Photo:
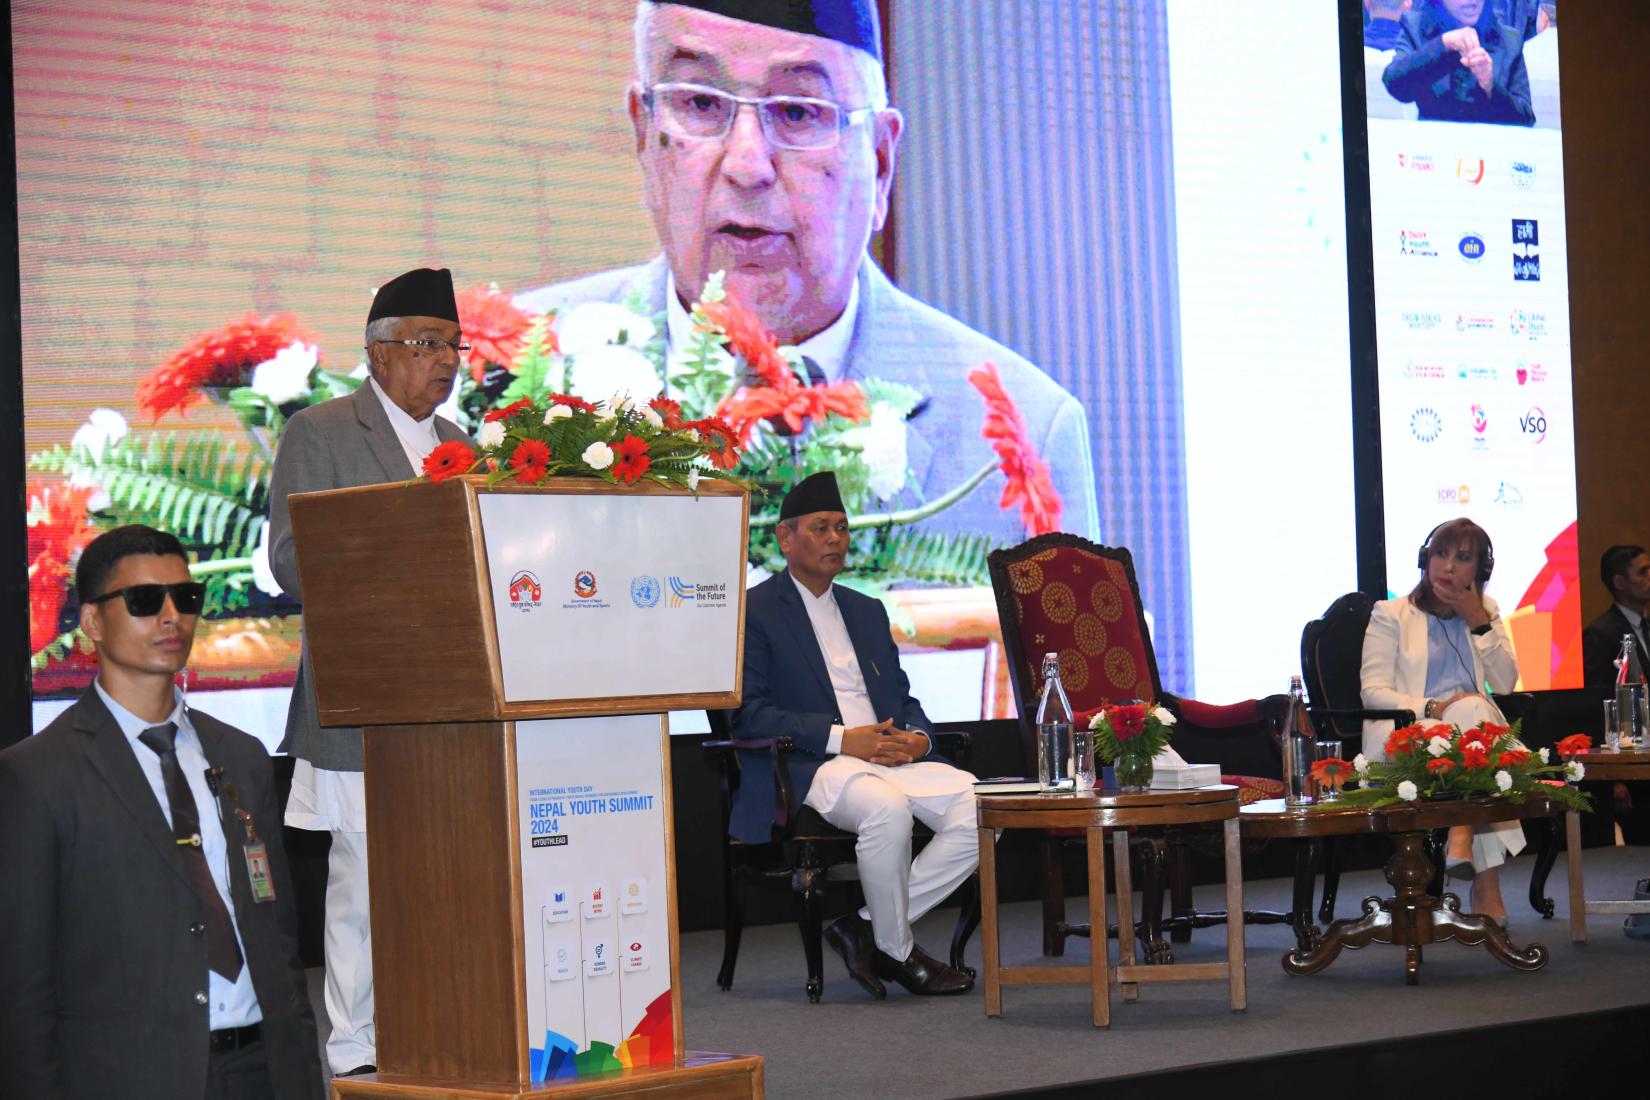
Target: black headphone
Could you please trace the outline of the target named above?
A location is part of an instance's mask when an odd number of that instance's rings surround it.
[[[1480,587],[1486,584],[1492,575],[1495,562],[1493,545],[1485,531],[1484,536],[1484,552],[1475,579]],[[1417,567],[1425,573],[1432,550],[1432,541],[1438,530],[1451,521],[1446,521],[1437,525],[1430,531],[1418,552]]]

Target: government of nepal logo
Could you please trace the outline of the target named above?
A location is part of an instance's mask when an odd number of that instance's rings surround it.
[[[659,602],[663,590],[657,577],[646,575],[640,575],[633,578],[630,588],[631,598],[638,608],[647,609],[655,607]]]
[[[512,608],[527,611],[540,605],[542,597],[542,586],[539,580],[533,573],[524,570],[516,573],[512,578],[508,587],[509,604]]]
[[[580,570],[575,574],[573,586],[575,596],[581,599],[591,599],[597,594],[597,581],[594,573],[589,570]]]

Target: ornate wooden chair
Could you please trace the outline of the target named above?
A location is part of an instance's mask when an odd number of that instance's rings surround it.
[[[828,885],[835,880],[857,882],[855,835],[829,824],[813,809],[803,804],[791,781],[787,756],[796,750],[790,738],[741,739],[733,737],[733,712],[712,710],[708,712],[714,738],[702,744],[718,766],[721,793],[722,881],[724,900],[724,953],[716,983],[724,990],[731,989],[743,928],[745,890],[754,883],[787,886],[794,898],[807,968],[806,992],[811,1003],[819,1003],[824,988],[823,929]],[[729,835],[732,802],[740,781],[743,752],[762,754],[774,771],[776,797],[771,840],[751,845]],[[974,972],[963,963],[966,945],[981,920],[977,877],[971,877],[953,934],[949,963],[973,976]],[[965,732],[934,731],[940,751],[960,767],[967,767],[972,738]],[[919,845],[932,834],[918,822],[913,843]],[[855,888],[853,906],[864,904]]]
[[[992,552],[988,560],[1029,771],[1036,771],[1036,718],[1041,658],[1047,651],[1059,653],[1062,679],[1074,710],[1080,718],[1106,705],[1132,699],[1157,700],[1178,717],[1173,743],[1189,760],[1221,762],[1224,780],[1242,787],[1245,801],[1282,795],[1281,760],[1276,749],[1275,718],[1282,713],[1283,696],[1216,707],[1163,691],[1129,549],[1100,546],[1073,534],[1040,535],[1016,547]],[[1225,913],[1196,914],[1191,905],[1190,863],[1183,848],[1159,838],[1143,838],[1142,886],[1148,959],[1172,960],[1158,929],[1166,924],[1176,941],[1185,942],[1194,927],[1224,922]],[[1051,830],[1040,850],[1045,955],[1062,955],[1065,936],[1090,934],[1087,926],[1066,924],[1060,846],[1068,838]],[[1167,874],[1174,914],[1166,923],[1161,919],[1161,889]],[[1236,774],[1227,762],[1239,758],[1256,767],[1257,775]],[[1179,833],[1169,835],[1185,841],[1197,834]],[[1278,920],[1283,915],[1251,915]]]
[[[1351,592],[1334,600],[1321,617],[1306,624],[1302,631],[1301,654],[1303,680],[1308,693],[1309,709],[1319,739],[1341,739],[1344,751],[1354,754],[1361,750],[1363,721],[1391,721],[1400,726],[1415,723],[1416,716],[1412,710],[1370,708],[1362,706],[1361,673],[1363,642],[1376,598],[1364,592]],[[1559,818],[1551,819],[1531,877],[1530,902],[1536,912],[1549,919],[1554,913],[1554,902],[1544,896],[1546,880],[1562,842]],[[1340,844],[1332,839],[1322,847],[1323,891],[1318,911],[1319,922],[1326,923],[1334,918],[1340,872]],[[1526,693],[1510,693],[1495,700],[1510,721],[1532,711],[1533,697]],[[1441,834],[1429,838],[1428,851],[1436,870],[1429,890],[1436,895],[1442,887]],[[1306,904],[1310,906],[1310,881],[1306,885]]]

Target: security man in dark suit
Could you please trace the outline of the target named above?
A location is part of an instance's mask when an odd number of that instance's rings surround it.
[[[1584,684],[1588,687],[1608,687],[1616,682],[1618,657],[1624,635],[1634,637],[1633,665],[1629,669],[1629,678],[1640,679],[1650,671],[1650,554],[1639,545],[1615,545],[1607,549],[1601,557],[1600,576],[1612,597],[1612,605],[1583,629]],[[1650,842],[1650,794],[1642,783],[1627,784],[1613,783],[1608,804],[1601,804],[1599,817],[1608,835],[1610,820],[1621,827],[1625,841],[1631,844]]]
[[[323,1092],[316,1027],[296,942],[296,920],[269,757],[258,740],[186,705],[173,680],[188,660],[204,594],[176,537],[135,524],[107,532],[86,547],[76,570],[81,629],[99,651],[99,674],[92,688],[42,732],[0,753],[0,1090],[3,1100],[181,1100],[319,1100]]]

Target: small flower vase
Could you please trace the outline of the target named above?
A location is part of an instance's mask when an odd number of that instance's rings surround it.
[[[1124,793],[1142,793],[1150,789],[1153,775],[1153,762],[1150,756],[1125,753],[1118,756],[1114,762],[1114,773],[1119,789]]]

